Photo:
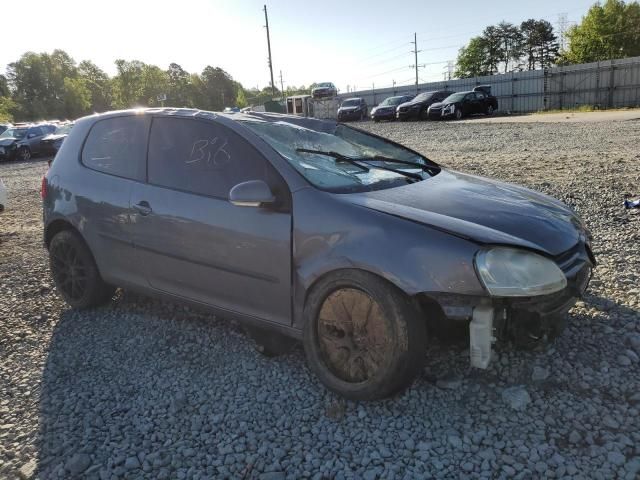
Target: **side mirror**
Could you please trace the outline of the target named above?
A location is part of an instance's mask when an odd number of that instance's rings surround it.
[[[275,198],[269,186],[263,180],[251,180],[236,185],[230,190],[229,197],[230,202],[236,206],[253,207],[259,207],[267,204],[271,204],[275,202]]]

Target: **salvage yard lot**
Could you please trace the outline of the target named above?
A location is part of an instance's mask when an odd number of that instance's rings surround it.
[[[10,209],[0,215],[0,478],[24,477],[59,478],[78,476],[89,478],[500,478],[636,478],[640,473],[640,254],[640,215],[622,209],[623,194],[640,194],[640,121],[569,123],[501,123],[463,122],[358,123],[362,127],[412,147],[447,167],[517,183],[548,193],[575,207],[592,232],[598,266],[585,299],[572,309],[566,333],[552,345],[532,353],[501,347],[488,371],[469,369],[466,346],[432,343],[423,377],[400,397],[376,403],[345,402],[327,392],[307,369],[301,348],[286,356],[268,359],[257,353],[239,327],[196,311],[124,292],[106,307],[80,312],[71,311],[54,292],[41,239],[40,178],[47,168],[44,160],[0,164],[0,175],[9,189]]]

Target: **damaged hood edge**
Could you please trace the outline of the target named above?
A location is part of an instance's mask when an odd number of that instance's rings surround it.
[[[408,206],[398,205],[384,201],[369,198],[365,201],[355,200],[354,203],[369,209],[385,213],[421,224],[478,244],[486,245],[486,244],[515,246],[542,252],[550,256],[554,256],[548,250],[537,244],[495,229],[453,217]]]

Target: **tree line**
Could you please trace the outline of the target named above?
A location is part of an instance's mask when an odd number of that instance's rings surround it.
[[[567,48],[561,51],[559,39],[551,23],[545,20],[528,19],[519,25],[505,22],[486,27],[481,35],[474,37],[459,52],[456,65],[455,76],[459,78],[465,78],[517,71],[540,69],[556,65],[563,65],[592,62],[640,55],[640,4],[636,1],[626,3],[622,0],[607,0],[603,5],[597,3],[591,7],[580,23],[569,28],[566,34]]]
[[[71,56],[62,50],[54,50],[51,54],[28,52],[15,62],[8,65],[6,75],[0,75],[0,120],[17,120],[24,121],[46,119],[72,119],[95,112],[139,106],[175,106],[217,110],[243,103],[244,93],[242,86],[220,67],[207,66],[199,73],[189,73],[176,63],[171,63],[167,69],[135,60],[130,61],[119,59],[115,61],[117,73],[112,78],[91,61],[85,60],[77,64]]]
[[[190,73],[176,63],[172,63],[165,69],[136,60],[129,61],[121,59],[115,60],[116,74],[111,77],[91,61],[85,60],[78,63],[64,50],[55,50],[51,53],[26,52],[19,60],[8,65],[6,75],[0,75],[0,121],[30,121],[48,119],[74,119],[91,113],[139,106],[148,107],[164,106],[197,108],[205,110],[220,111],[229,106],[245,107],[249,104],[261,104],[273,98],[272,87],[246,89],[221,67],[206,66],[200,73]],[[289,88],[287,94],[309,93],[310,87]],[[281,96],[281,92],[275,88],[275,97]]]

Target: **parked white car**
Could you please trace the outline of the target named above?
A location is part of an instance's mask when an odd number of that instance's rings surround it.
[[[1,212],[6,208],[7,204],[7,190],[4,184],[0,178],[0,212]]]

